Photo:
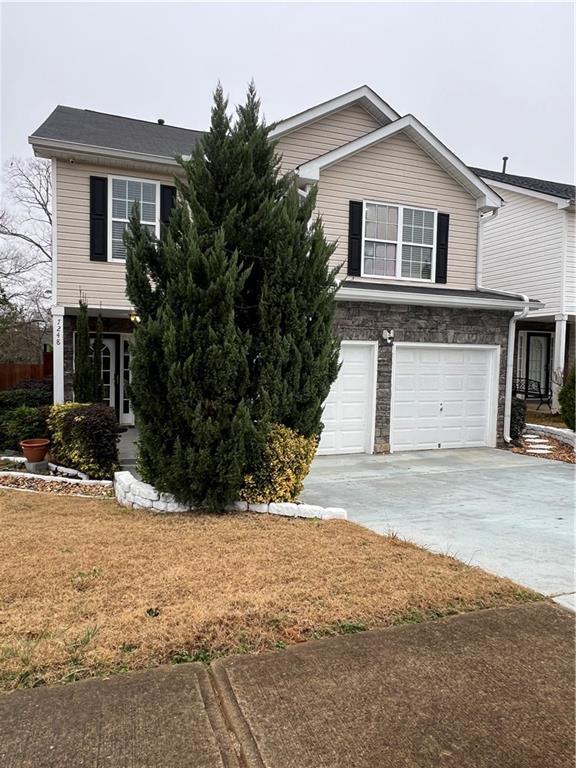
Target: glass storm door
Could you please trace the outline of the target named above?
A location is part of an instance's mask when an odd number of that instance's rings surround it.
[[[528,338],[527,361],[527,378],[540,382],[541,393],[547,393],[548,387],[549,344],[550,340],[548,335],[538,335],[529,333]]]
[[[131,336],[120,336],[120,342],[121,346],[120,353],[121,376],[120,379],[120,397],[119,420],[121,424],[134,425],[134,416],[132,411],[128,393],[128,385],[130,381],[130,354]]]
[[[115,375],[116,371],[116,341],[113,339],[103,339],[102,358],[102,402],[112,407],[116,407]]]

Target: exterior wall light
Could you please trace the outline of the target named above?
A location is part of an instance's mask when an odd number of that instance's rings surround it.
[[[388,346],[392,346],[392,345],[394,341],[394,331],[393,329],[387,330],[389,329],[384,329],[382,332],[382,337],[385,342]]]

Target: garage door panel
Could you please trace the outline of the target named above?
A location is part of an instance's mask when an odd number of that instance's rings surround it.
[[[333,384],[324,406],[323,418],[324,428],[322,433],[318,452],[322,454],[353,453],[372,451],[371,439],[374,414],[373,403],[373,345],[365,344],[352,344],[343,342],[341,346],[341,368],[337,379]]]
[[[415,345],[408,347],[396,346],[393,376],[394,391],[391,418],[391,444],[393,450],[412,450],[455,447],[475,447],[489,444],[490,415],[492,406],[491,377],[493,353],[491,349],[469,349],[446,344],[431,348]]]

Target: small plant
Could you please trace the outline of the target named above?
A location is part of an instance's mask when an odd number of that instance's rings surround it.
[[[510,436],[513,442],[517,442],[521,437],[526,424],[526,401],[517,397],[513,397],[511,407]]]
[[[286,502],[295,500],[302,489],[304,480],[308,473],[317,448],[317,438],[306,438],[286,426],[278,424],[271,428],[260,465],[251,473],[244,477],[244,487],[240,494],[241,499],[253,503]]]
[[[151,607],[146,610],[146,615],[151,618],[159,617],[160,613],[160,609],[156,607]]]
[[[70,577],[70,581],[74,589],[81,592],[86,591],[100,574],[100,570],[95,567],[87,571],[81,571]]]
[[[568,428],[574,431],[576,429],[575,422],[575,392],[576,370],[573,366],[566,378],[563,386],[558,396],[560,407],[560,412],[564,422]]]

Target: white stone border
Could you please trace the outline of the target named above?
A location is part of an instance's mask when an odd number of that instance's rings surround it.
[[[47,475],[23,472],[12,470],[0,470],[0,476],[17,477],[23,479],[34,479],[57,483],[78,485],[82,487],[89,486],[100,486],[113,487],[113,481],[109,480],[88,480]]]
[[[192,507],[180,504],[170,494],[160,493],[152,486],[137,479],[128,471],[115,472],[114,479],[114,488],[117,501],[123,506],[141,509],[147,509],[160,513],[175,513],[193,511]],[[323,520],[336,519],[347,519],[346,510],[334,507],[326,508],[319,506],[297,503],[286,503],[254,504],[240,501],[228,508],[232,511],[244,511],[273,514],[291,517],[318,518]]]
[[[538,434],[554,438],[566,444],[576,447],[576,435],[572,430],[550,426],[527,423],[525,427],[525,432],[528,431]]]

